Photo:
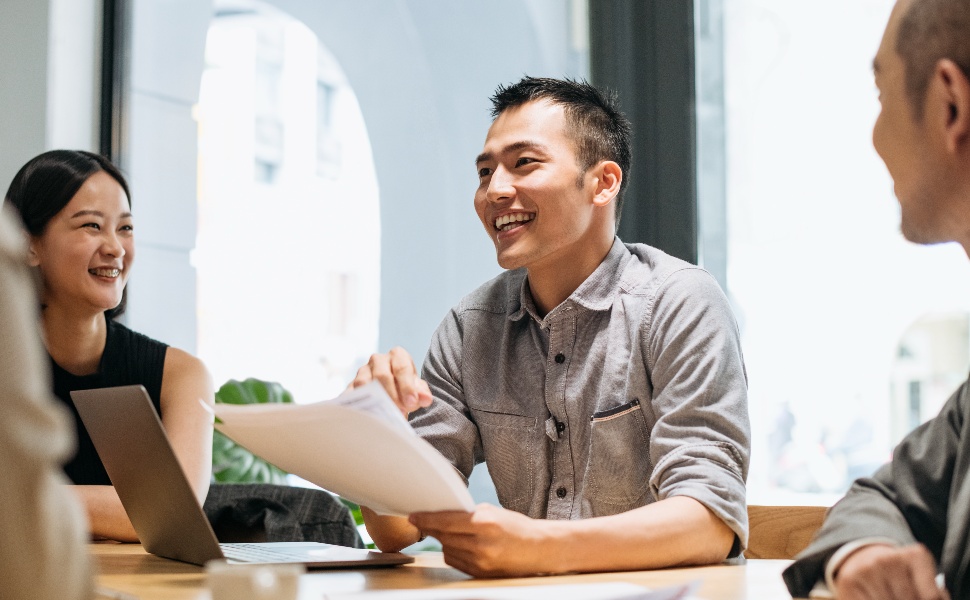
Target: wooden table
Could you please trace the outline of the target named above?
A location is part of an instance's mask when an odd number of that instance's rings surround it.
[[[642,571],[512,579],[476,580],[444,564],[440,553],[420,553],[413,564],[399,567],[356,570],[312,571],[301,577],[301,600],[319,600],[325,592],[351,592],[375,589],[409,589],[418,588],[551,585],[620,581],[633,583],[653,588],[699,580],[703,583],[696,595],[707,600],[769,600],[790,598],[780,576],[781,572],[791,561],[779,560],[750,560],[745,564]],[[104,596],[127,600],[209,600],[210,596],[205,586],[205,573],[203,568],[149,555],[137,544],[94,543],[89,546],[98,568],[97,587],[120,594]]]

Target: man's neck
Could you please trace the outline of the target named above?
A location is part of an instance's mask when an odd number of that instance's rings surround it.
[[[552,257],[550,263],[530,266],[527,270],[530,290],[539,316],[543,317],[565,300],[582,285],[603,261],[613,246],[613,237],[608,240],[598,244],[580,256]]]

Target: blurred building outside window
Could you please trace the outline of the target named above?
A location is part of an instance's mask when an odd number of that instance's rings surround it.
[[[899,212],[888,173],[871,145],[871,128],[880,108],[870,68],[894,0],[824,0],[808,3],[791,0],[697,0],[700,8],[719,10],[723,21],[723,54],[699,56],[699,82],[705,69],[723,69],[724,189],[727,219],[726,290],[739,318],[749,383],[753,438],[749,501],[756,504],[833,503],[856,477],[870,474],[890,457],[893,446],[915,426],[935,415],[946,399],[966,377],[970,361],[967,318],[970,313],[970,264],[961,248],[953,244],[924,247],[905,242],[899,231]]]

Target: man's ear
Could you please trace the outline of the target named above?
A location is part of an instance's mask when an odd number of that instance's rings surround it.
[[[620,190],[623,175],[622,170],[616,162],[612,161],[602,161],[594,167],[595,171],[595,185],[593,203],[599,207],[606,206],[616,197]]]
[[[932,77],[928,92],[928,100],[935,102],[938,112],[934,115],[943,126],[943,135],[947,150],[954,154],[966,152],[970,147],[970,81],[959,66],[949,59],[941,59],[937,64]]]

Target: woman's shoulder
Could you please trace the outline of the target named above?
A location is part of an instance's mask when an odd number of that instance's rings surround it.
[[[194,355],[183,350],[169,345],[166,357],[166,373],[171,369],[174,371],[198,374],[208,374],[208,371],[203,362]]]
[[[193,395],[200,394],[204,398],[210,398],[215,394],[211,375],[203,362],[195,356],[181,349],[169,346],[165,362],[162,393],[165,397],[169,391],[174,392],[179,395],[191,391]]]
[[[121,352],[133,358],[135,362],[143,365],[152,364],[161,372],[161,393],[165,395],[165,389],[175,389],[189,386],[197,389],[212,388],[211,377],[203,362],[198,358],[190,353],[133,330],[118,322],[109,321],[109,340],[108,345],[113,347],[115,352]]]

